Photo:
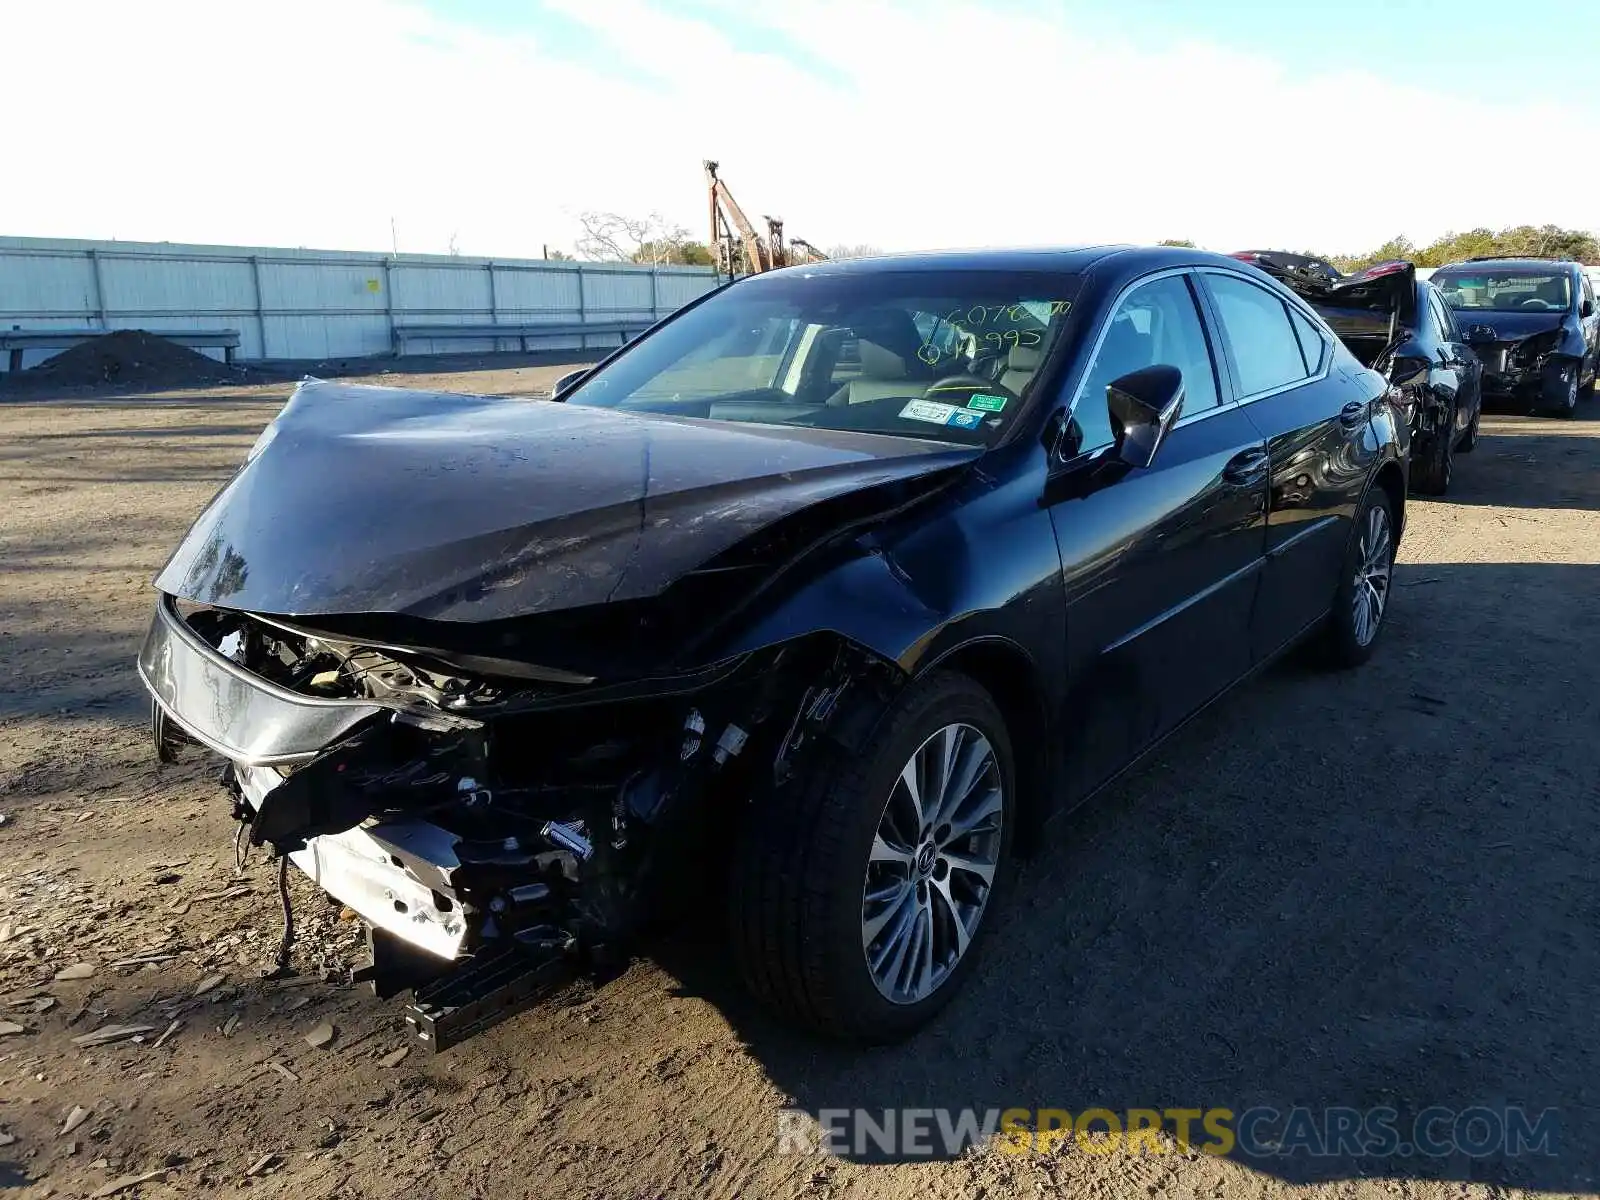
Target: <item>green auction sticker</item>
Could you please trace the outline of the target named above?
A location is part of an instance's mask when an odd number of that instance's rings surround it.
[[[978,393],[972,395],[967,404],[967,408],[991,412],[1002,412],[1006,405],[1008,399],[1002,396]]]

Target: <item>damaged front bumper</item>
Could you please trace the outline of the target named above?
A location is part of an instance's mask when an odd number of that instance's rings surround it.
[[[1483,365],[1482,390],[1485,396],[1523,401],[1530,403],[1557,402],[1565,395],[1570,378],[1580,369],[1580,360],[1553,353],[1545,340],[1530,339],[1522,343],[1479,344],[1473,347]]]
[[[311,880],[374,927],[444,960],[463,957],[469,925],[453,888],[452,873],[460,865],[455,856],[455,837],[439,826],[417,819],[374,822],[341,832],[307,838],[303,849],[289,853],[290,861]],[[270,790],[283,781],[271,768],[238,766],[235,773],[242,799],[257,813]]]
[[[258,816],[272,792],[286,782],[286,770],[309,762],[362,726],[393,714],[377,703],[307,697],[269,683],[223,656],[186,625],[170,598],[163,597],[139,659],[138,670],[152,697],[152,726],[159,754],[168,758],[175,738],[195,741],[228,760],[239,798]],[[428,821],[407,819],[377,822],[304,839],[302,848],[288,852],[291,860],[305,875],[372,925],[439,957],[452,960],[462,954],[468,928],[450,879],[456,866],[453,837]]]
[[[677,911],[704,884],[707,848],[737,823],[732,811],[752,795],[755,738],[776,779],[827,720],[840,694],[869,664],[844,643],[786,645],[737,657],[682,677],[562,693],[447,679],[401,649],[410,667],[355,644],[292,628],[280,619],[177,603],[163,595],[138,664],[152,697],[154,736],[163,758],[185,743],[199,744],[227,761],[222,780],[253,845],[266,845],[367,923],[375,956],[365,973],[381,996],[412,988],[411,1028],[431,1048],[443,1048],[532,1002],[564,967],[618,965],[644,921]],[[374,694],[307,695],[306,688],[353,691],[358,684]]]

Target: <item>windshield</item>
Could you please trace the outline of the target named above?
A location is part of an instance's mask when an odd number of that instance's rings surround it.
[[[1451,308],[1460,311],[1485,311],[1535,313],[1568,310],[1572,300],[1570,279],[1566,274],[1523,269],[1519,270],[1464,271],[1457,273],[1436,272],[1431,281]]]
[[[742,281],[683,314],[586,379],[567,396],[567,403],[677,416],[858,431],[992,445],[1014,419],[1046,355],[1070,313],[1079,282],[1076,276],[1047,273],[891,271],[877,273],[788,271]]]

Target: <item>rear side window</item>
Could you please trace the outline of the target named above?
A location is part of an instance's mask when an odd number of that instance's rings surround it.
[[[1290,308],[1291,320],[1300,345],[1307,373],[1313,375],[1319,371],[1327,351],[1327,342],[1314,323],[1297,310]]]
[[[1283,301],[1264,288],[1229,275],[1209,274],[1206,279],[1215,300],[1224,334],[1233,353],[1240,394],[1248,396],[1289,385],[1308,376],[1299,341]]]

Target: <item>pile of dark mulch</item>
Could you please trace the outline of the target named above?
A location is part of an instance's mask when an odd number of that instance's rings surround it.
[[[250,382],[252,372],[247,368],[229,365],[143,330],[119,330],[85,341],[8,380],[18,385],[43,384],[60,387],[119,386],[146,388],[203,386],[213,384]]]

